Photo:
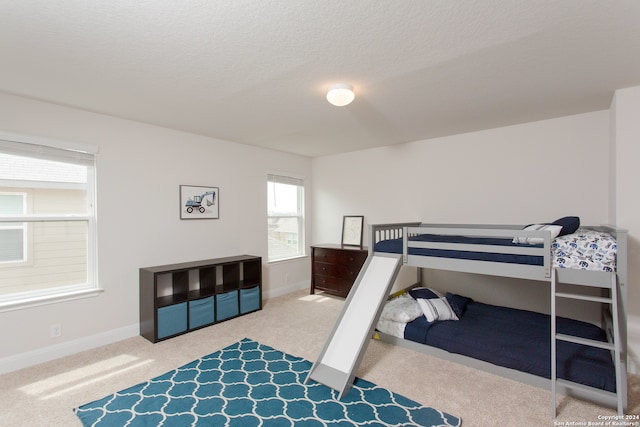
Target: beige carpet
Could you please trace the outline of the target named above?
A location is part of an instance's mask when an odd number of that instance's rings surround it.
[[[302,291],[265,301],[263,310],[156,344],[138,337],[19,371],[0,376],[0,426],[81,426],[72,408],[149,379],[247,337],[294,355],[314,361],[322,348],[345,300],[321,295],[310,295]],[[463,418],[463,426],[535,426],[578,425],[601,421],[601,416],[616,415],[614,410],[559,396],[559,414],[557,420],[551,420],[551,399],[548,391],[509,380],[378,341],[371,341],[357,375],[424,404]],[[640,414],[640,377],[629,376],[629,414]]]

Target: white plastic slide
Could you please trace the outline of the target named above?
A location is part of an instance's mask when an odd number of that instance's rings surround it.
[[[401,254],[374,253],[368,257],[355,282],[346,300],[342,311],[324,347],[309,373],[305,382],[314,380],[338,391],[340,399],[349,390],[355,377],[356,372],[371,338],[385,302],[390,292],[401,265]]]

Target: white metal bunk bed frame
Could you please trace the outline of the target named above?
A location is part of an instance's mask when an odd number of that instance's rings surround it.
[[[627,231],[610,226],[581,226],[587,229],[609,233],[615,237],[617,244],[616,272],[590,271],[566,268],[553,268],[551,253],[551,236],[549,231],[523,230],[524,225],[450,224],[425,224],[417,222],[382,224],[370,225],[369,248],[371,254],[375,249],[375,244],[383,240],[403,239],[403,265],[417,267],[417,283],[421,284],[421,269],[426,268],[541,281],[550,283],[552,327],[552,380],[499,366],[466,356],[452,353],[433,347],[379,332],[374,336],[378,339],[528,384],[552,390],[552,415],[556,415],[556,391],[607,406],[616,407],[621,415],[627,407],[627,329],[626,325],[627,311]],[[576,385],[555,379],[555,346],[557,340],[577,341],[555,333],[555,310],[557,297],[580,299],[603,303],[602,323],[609,339],[612,356],[616,368],[616,393]],[[540,256],[544,260],[541,266],[416,255],[408,253],[412,248],[435,249]],[[541,247],[482,245],[454,243],[415,241],[408,238],[422,234],[500,238],[541,238],[545,242]],[[556,292],[556,283],[602,288],[603,297],[592,297]]]

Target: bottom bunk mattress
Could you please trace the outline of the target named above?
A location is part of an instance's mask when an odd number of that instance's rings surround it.
[[[378,329],[383,332],[406,339],[508,368],[547,378],[551,378],[551,327],[549,315],[523,310],[491,305],[473,301],[468,298],[447,294],[446,298],[451,301],[459,320],[451,320],[428,322],[424,314],[406,323],[381,319]],[[608,350],[561,341],[557,341],[557,377],[615,393],[615,370],[610,352]],[[557,317],[557,332],[606,342],[606,334],[602,329],[592,324],[571,319]]]

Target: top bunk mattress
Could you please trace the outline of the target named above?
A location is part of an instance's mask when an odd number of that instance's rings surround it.
[[[614,237],[607,233],[584,228],[580,228],[576,232],[555,238],[551,244],[552,267],[611,272],[616,270],[616,261],[617,245]],[[497,262],[527,265],[543,265],[543,257],[539,256],[492,252],[478,252],[423,248],[409,248],[409,255]],[[512,239],[467,237],[431,234],[422,234],[409,237],[409,241],[456,243],[481,245],[542,247],[542,245],[534,245],[519,243],[514,243]],[[378,241],[374,247],[374,251],[379,252],[396,253],[403,254],[403,238]]]

